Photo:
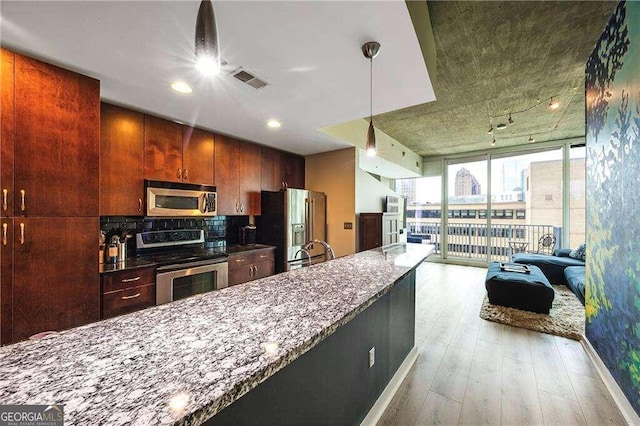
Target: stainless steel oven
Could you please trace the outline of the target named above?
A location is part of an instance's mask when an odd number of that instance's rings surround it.
[[[217,212],[217,197],[216,188],[212,186],[167,182],[145,180],[146,206],[146,216],[151,217],[171,217],[214,216]]]
[[[162,304],[192,296],[198,294],[221,289],[227,287],[228,283],[228,265],[226,261],[214,263],[207,260],[192,263],[163,266],[157,268],[156,283],[156,304]]]
[[[204,247],[204,231],[200,229],[173,229],[158,231],[147,231],[136,234],[136,250],[139,258],[156,264],[156,304],[162,304],[181,299],[198,294],[221,289],[228,286],[228,272],[227,255],[217,249]]]

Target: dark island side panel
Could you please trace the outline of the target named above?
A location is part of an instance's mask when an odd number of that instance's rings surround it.
[[[400,365],[414,345],[415,317],[415,270],[406,276],[385,295],[318,345],[209,420],[206,425],[246,424],[275,425],[353,425],[360,424]],[[368,352],[375,346],[375,364],[369,369]]]

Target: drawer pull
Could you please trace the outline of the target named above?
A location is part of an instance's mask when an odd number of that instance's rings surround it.
[[[140,276],[136,276],[138,277],[127,279],[122,279],[121,281],[124,283],[137,281],[141,279],[141,277]]]
[[[237,258],[239,259],[235,259],[235,262],[241,263],[239,262],[245,262],[246,259],[244,258]]]
[[[140,296],[142,294],[140,293],[136,293],[135,295],[127,296],[122,296],[121,299],[123,300],[127,300],[136,298]]]
[[[265,254],[262,255],[260,255],[260,258],[266,258],[269,256]]]

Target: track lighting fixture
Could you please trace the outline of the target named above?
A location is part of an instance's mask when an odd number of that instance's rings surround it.
[[[513,125],[514,123],[514,121],[512,119],[511,113],[509,113],[508,120],[508,125]]]
[[[489,127],[487,133],[487,134],[492,135],[493,135],[493,127],[491,118],[490,117],[489,123]]]
[[[536,142],[534,141],[536,140],[534,137],[533,139],[531,135],[530,134],[528,141],[530,143]]]
[[[496,145],[496,140],[494,136],[491,144],[492,147]]]
[[[375,130],[373,125],[372,116],[373,93],[372,84],[373,86],[372,67],[372,63],[373,59],[378,53],[380,49],[380,43],[373,41],[365,43],[362,47],[362,51],[365,57],[370,60],[370,120],[366,138],[365,151],[368,156],[376,156],[376,149]]]
[[[558,109],[560,105],[559,102],[553,100],[553,96],[552,98],[551,96],[550,101],[548,105],[548,108],[552,110],[556,110]]]

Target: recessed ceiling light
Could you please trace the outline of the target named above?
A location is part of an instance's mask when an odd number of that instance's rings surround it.
[[[193,90],[187,83],[180,81],[176,81],[171,84],[171,87],[174,91],[185,94],[189,94],[193,92]]]
[[[552,110],[556,110],[558,109],[560,105],[559,102],[553,100],[553,98],[552,97],[548,105],[548,108]]]
[[[272,120],[267,121],[266,125],[270,128],[278,128],[282,127],[282,122],[274,119],[270,119]]]

